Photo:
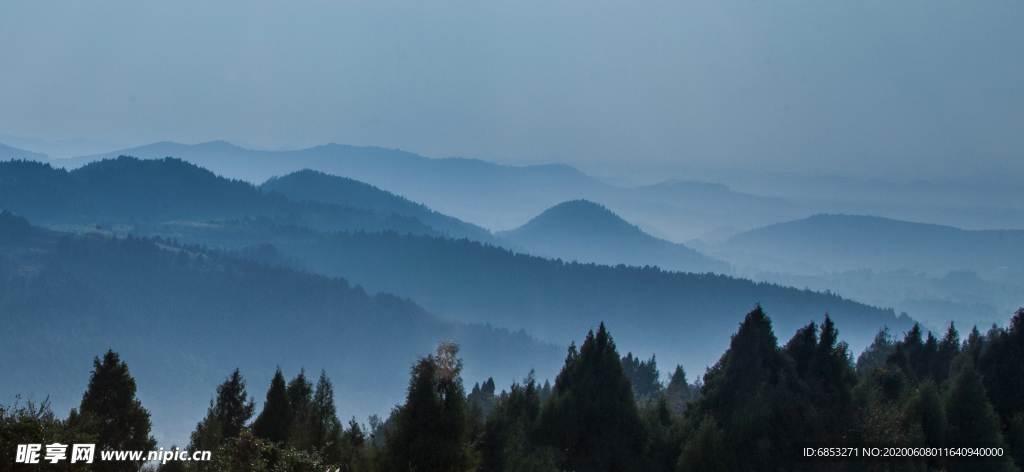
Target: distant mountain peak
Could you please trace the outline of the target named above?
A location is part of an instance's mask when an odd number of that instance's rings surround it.
[[[546,210],[513,232],[521,231],[525,232],[536,231],[563,231],[568,230],[589,233],[596,232],[610,234],[626,232],[640,234],[645,234],[637,227],[629,223],[604,206],[587,200],[580,199],[563,202]]]
[[[639,266],[654,265],[675,270],[725,273],[730,270],[728,264],[707,257],[688,247],[657,238],[628,222],[603,205],[590,201],[581,199],[563,202],[548,209],[519,228],[498,234],[514,244],[541,255],[585,262],[592,262],[611,265],[624,264]]]

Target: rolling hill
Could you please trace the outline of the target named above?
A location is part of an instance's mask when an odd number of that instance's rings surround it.
[[[320,202],[336,204],[352,208],[367,209],[379,214],[393,214],[405,217],[415,218],[450,237],[459,238],[465,237],[470,239],[487,242],[495,242],[493,235],[487,230],[432,210],[424,205],[415,203],[406,199],[357,180],[325,174],[320,172],[307,169],[277,178],[271,178],[259,187],[266,191],[279,193],[293,200],[303,202]]]
[[[278,193],[263,191],[247,182],[219,177],[209,171],[178,159],[143,160],[124,156],[95,162],[74,170],[56,169],[47,164],[27,161],[0,162],[0,207],[44,224],[116,228],[122,231],[141,231],[144,226],[172,220],[186,220],[201,223],[211,219],[242,219],[247,217],[268,216],[324,230],[392,230],[422,234],[442,234],[415,218],[326,203],[293,201]]]
[[[871,269],[882,271],[904,269],[940,276],[954,270],[972,270],[986,277],[998,277],[1011,272],[1019,272],[1024,265],[1024,230],[965,230],[948,226],[907,222],[877,217],[833,214],[821,214],[804,219],[771,225],[735,235],[720,246],[716,253],[734,263],[750,260],[752,265],[793,273]]]
[[[711,259],[688,247],[653,237],[601,205],[584,200],[575,200],[560,204],[548,209],[519,228],[497,234],[502,238],[537,255],[569,261],[590,262],[609,265],[656,266],[672,271],[729,273],[730,269],[727,263]]]

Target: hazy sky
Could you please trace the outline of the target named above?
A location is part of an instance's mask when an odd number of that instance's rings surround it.
[[[431,157],[462,156],[509,162],[626,163],[737,167],[758,170],[794,170],[889,178],[1024,177],[1024,1],[907,0],[807,1],[562,1],[558,0],[359,2],[178,1],[168,2],[55,1],[0,1],[0,133],[50,140],[80,138],[135,144],[164,140],[191,143],[220,139],[262,149],[292,149],[330,142],[405,148]]]

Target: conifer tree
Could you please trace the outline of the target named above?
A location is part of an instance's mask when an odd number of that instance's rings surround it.
[[[237,367],[234,372],[228,377],[224,383],[217,387],[216,401],[213,407],[214,414],[222,426],[222,437],[226,439],[238,437],[246,423],[254,414],[255,402],[249,398],[245,388],[246,384]]]
[[[959,335],[953,323],[951,322],[946,334],[937,346],[937,350],[932,362],[932,378],[936,385],[941,385],[947,378],[954,358],[959,354],[961,346]]]
[[[288,444],[297,449],[312,452],[312,434],[309,430],[310,418],[314,392],[312,383],[307,379],[303,368],[299,374],[288,383],[287,392],[292,421],[290,430],[288,434]]]
[[[640,417],[630,382],[624,371],[613,340],[602,322],[597,333],[589,332],[577,354],[575,346],[571,346],[564,366],[556,379],[552,395],[542,410],[540,425],[546,443],[561,452],[560,468],[568,470],[609,471],[638,469],[648,433]]]
[[[93,425],[96,429],[98,450],[152,450],[157,442],[149,433],[151,428],[150,413],[144,408],[136,397],[136,384],[129,372],[127,364],[120,359],[118,354],[110,350],[103,357],[102,362],[98,357],[94,359],[94,366],[87,390],[84,394],[79,411],[84,416],[91,416],[95,422]],[[100,462],[96,464],[97,470],[137,470],[139,465],[132,462]]]
[[[664,389],[663,396],[667,402],[670,409],[676,413],[680,413],[684,411],[688,403],[699,398],[699,388],[695,385],[688,384],[685,372],[681,365],[677,365],[670,379],[668,386]]]
[[[657,368],[656,363],[655,356],[652,355],[651,359],[647,361],[641,361],[639,357],[634,358],[631,352],[621,359],[626,376],[630,378],[635,397],[638,399],[650,396],[662,389],[662,385],[659,380],[660,378],[660,373]]]
[[[769,319],[759,305],[748,314],[733,337],[729,348],[719,361],[706,375],[701,398],[684,415],[684,437],[687,443],[680,463],[718,454],[719,449],[725,448],[726,455],[750,470],[785,470],[793,442],[802,438],[801,409],[798,403],[800,387],[793,364],[779,348]],[[686,462],[687,470],[701,470],[699,464]]]
[[[982,380],[969,358],[961,357],[954,369],[950,387],[946,394],[945,403],[945,414],[947,421],[946,439],[953,444],[973,444],[983,447],[1007,447],[1001,434],[1000,421],[987,397]],[[1010,455],[1005,455],[1006,462],[964,463],[950,463],[950,470],[1006,471],[1015,470]]]
[[[531,372],[522,384],[514,383],[511,387],[508,395],[503,398],[488,417],[480,447],[482,454],[481,470],[485,472],[503,472],[556,470],[551,452],[535,445],[536,425],[540,410],[539,389]]]
[[[307,428],[310,433],[310,444],[313,449],[321,453],[327,463],[336,463],[340,457],[340,442],[342,430],[341,424],[337,417],[336,408],[334,401],[333,385],[322,369],[313,398],[308,418],[309,424]]]
[[[398,471],[466,471],[475,469],[479,461],[478,454],[473,450],[471,442],[472,419],[461,380],[462,360],[457,357],[458,345],[453,343],[441,343],[437,350],[437,357],[431,355],[420,359],[413,367],[405,405],[398,408],[394,413],[395,425],[386,438],[386,460],[388,469]]]
[[[895,344],[887,326],[878,332],[871,345],[861,353],[856,362],[856,369],[859,373],[864,374],[876,367],[882,366],[885,362],[887,357],[895,350]]]
[[[196,425],[196,429],[190,434],[190,443],[187,450],[194,451],[215,450],[221,445],[223,438],[223,428],[214,411],[212,399],[206,417]]]
[[[253,433],[257,437],[277,443],[282,443],[286,442],[291,425],[292,413],[288,400],[286,382],[279,367],[272,381],[262,410],[253,424]]]

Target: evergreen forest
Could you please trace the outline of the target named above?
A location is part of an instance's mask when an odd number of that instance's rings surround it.
[[[806,325],[780,346],[767,313],[759,305],[747,313],[720,360],[691,385],[678,365],[667,384],[661,384],[655,357],[645,360],[622,354],[605,324],[570,346],[554,383],[540,384],[532,372],[497,393],[493,378],[475,384],[467,394],[463,358],[457,343],[446,342],[412,362],[404,400],[385,416],[371,415],[366,422],[337,416],[346,399],[336,396],[330,377],[301,369],[289,380],[279,368],[266,379],[246,381],[235,368],[210,395],[209,409],[192,431],[189,443],[167,450],[212,451],[210,461],[169,460],[162,463],[99,461],[90,469],[71,463],[11,466],[10,447],[0,450],[2,470],[314,471],[319,470],[394,471],[746,471],[809,470],[1018,471],[1024,461],[1024,376],[1019,368],[1024,358],[1024,309],[1019,310],[1007,329],[971,330],[963,339],[953,325],[939,337],[915,327],[896,340],[885,328],[855,362],[832,319]],[[94,359],[89,383],[80,405],[62,419],[44,401],[13,404],[0,409],[1,444],[92,442],[101,450],[154,449],[149,411],[136,399],[136,381],[117,353],[110,351]],[[1001,448],[1005,455],[987,458],[937,457],[887,461],[817,461],[802,459],[799,452],[805,444]]]

